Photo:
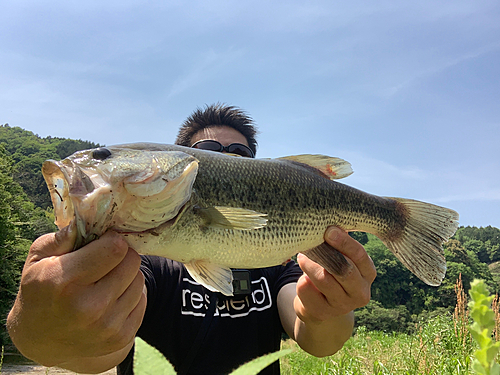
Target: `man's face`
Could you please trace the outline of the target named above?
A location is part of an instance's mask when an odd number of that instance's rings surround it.
[[[247,140],[241,133],[234,129],[230,127],[224,126],[214,126],[203,129],[194,134],[191,140],[191,145],[201,140],[210,139],[215,140],[221,143],[222,145],[227,146],[232,143],[240,143],[248,146]]]
[[[248,142],[245,136],[244,136],[238,131],[230,127],[224,126],[212,126],[199,131],[192,136],[191,141],[191,145],[201,140],[214,140],[220,142],[223,146],[227,146],[233,143],[239,143],[244,145],[248,147]]]

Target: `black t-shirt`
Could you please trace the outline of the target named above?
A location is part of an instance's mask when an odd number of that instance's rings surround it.
[[[144,319],[137,335],[162,352],[178,371],[189,352],[199,332],[212,299],[216,298],[217,304],[206,334],[189,368],[189,375],[218,375],[227,374],[244,363],[268,353],[279,350],[281,337],[283,331],[277,307],[277,296],[280,289],[286,284],[296,282],[303,273],[294,261],[281,266],[250,270],[252,294],[228,297],[218,293],[211,292],[193,280],[181,263],[160,257],[143,255],[141,269],[145,277],[148,294],[147,298],[148,302]],[[118,375],[132,374],[133,349],[129,355],[118,367]],[[276,362],[260,373],[265,375],[279,374],[279,362]]]

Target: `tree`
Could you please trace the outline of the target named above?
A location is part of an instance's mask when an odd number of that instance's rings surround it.
[[[0,126],[0,144],[4,145],[6,151],[13,158],[13,175],[14,179],[23,189],[31,201],[38,207],[45,209],[51,206],[50,197],[41,170],[43,162],[48,159],[62,159],[79,150],[99,147],[99,144],[87,141],[67,139],[52,137],[41,138],[33,133],[22,129],[18,127],[11,127],[7,124]]]
[[[486,263],[481,262],[474,250],[483,247],[483,243],[467,239],[471,249],[466,249],[460,241],[453,239],[444,244],[444,253],[447,265],[447,274],[439,287],[428,286],[407,270],[377,237],[369,234],[368,241],[364,246],[374,262],[377,272],[377,277],[372,285],[372,299],[380,303],[383,308],[396,308],[404,304],[410,314],[417,315],[425,311],[431,311],[440,307],[449,308],[456,304],[455,283],[461,273],[466,290],[474,278],[481,278],[487,282],[493,292],[499,289]]]
[[[476,228],[478,227],[460,227],[454,237],[456,239],[462,243],[466,249],[475,252],[482,262],[490,263],[500,260],[500,229],[491,226]]]
[[[349,235],[356,240],[362,245],[364,245],[369,242],[368,235],[368,234],[364,232],[349,232]]]
[[[0,318],[0,342],[3,346],[6,340],[5,330],[3,329],[7,312],[15,295],[22,265],[28,246],[27,242],[19,238],[20,228],[23,224],[25,217],[23,210],[25,206],[22,198],[23,194],[22,190],[19,185],[14,182],[11,176],[12,168],[12,160],[6,153],[4,148],[0,145]]]
[[[356,320],[356,326],[359,327],[363,326],[370,330],[377,330],[387,332],[399,331],[400,332],[407,332],[411,321],[411,317],[406,307],[401,305],[391,309],[388,309],[382,306],[380,302],[372,300],[368,305],[360,309],[356,310],[355,314]]]
[[[396,308],[397,306],[404,305],[410,314],[418,314],[425,309],[425,303],[427,296],[433,287],[428,286],[411,273],[378,238],[368,233],[368,241],[365,245],[366,250],[374,262],[377,272],[377,276],[372,285],[372,299],[379,302],[383,308]]]
[[[49,221],[45,211],[40,208],[36,208],[24,192],[19,184],[15,182],[12,176],[13,168],[13,159],[6,152],[5,148],[0,144],[0,345],[5,344],[8,339],[4,329],[6,315],[11,306],[16,295],[21,272],[30,244],[36,237],[49,231],[55,230],[55,225]]]

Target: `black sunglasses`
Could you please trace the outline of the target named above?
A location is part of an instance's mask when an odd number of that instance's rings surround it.
[[[254,158],[255,156],[252,150],[247,146],[243,144],[239,143],[232,143],[228,146],[224,146],[219,142],[215,140],[201,140],[194,143],[190,148],[195,148],[205,150],[213,151],[217,152],[221,152],[225,151],[229,153],[239,155],[245,157]]]

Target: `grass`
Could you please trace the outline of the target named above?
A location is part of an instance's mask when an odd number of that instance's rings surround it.
[[[473,354],[477,346],[472,338],[469,330],[470,322],[466,296],[463,290],[461,279],[456,284],[457,304],[454,314],[438,316],[431,320],[417,324],[414,334],[394,333],[386,333],[378,331],[367,331],[364,327],[360,327],[352,338],[346,342],[345,347],[333,356],[322,358],[316,358],[299,349],[281,360],[282,375],[312,374],[325,375],[365,375],[369,374],[380,375],[437,375],[446,374],[453,375],[474,374],[472,367]],[[498,297],[494,301],[493,308],[497,315],[496,338],[500,335],[499,325],[500,319],[498,312]],[[282,348],[296,348],[297,344],[290,340],[283,342]]]
[[[379,375],[392,374],[410,375],[425,374],[471,374],[471,359],[472,347],[463,347],[461,342],[455,337],[452,317],[438,317],[418,328],[418,333],[411,335],[400,333],[387,333],[376,331],[369,332],[362,328],[346,343],[343,349],[333,356],[322,358],[316,358],[302,351],[298,350],[281,360],[282,375],[311,374],[338,375],[348,375],[375,374]],[[296,347],[295,343],[290,340],[283,343],[283,348]]]

